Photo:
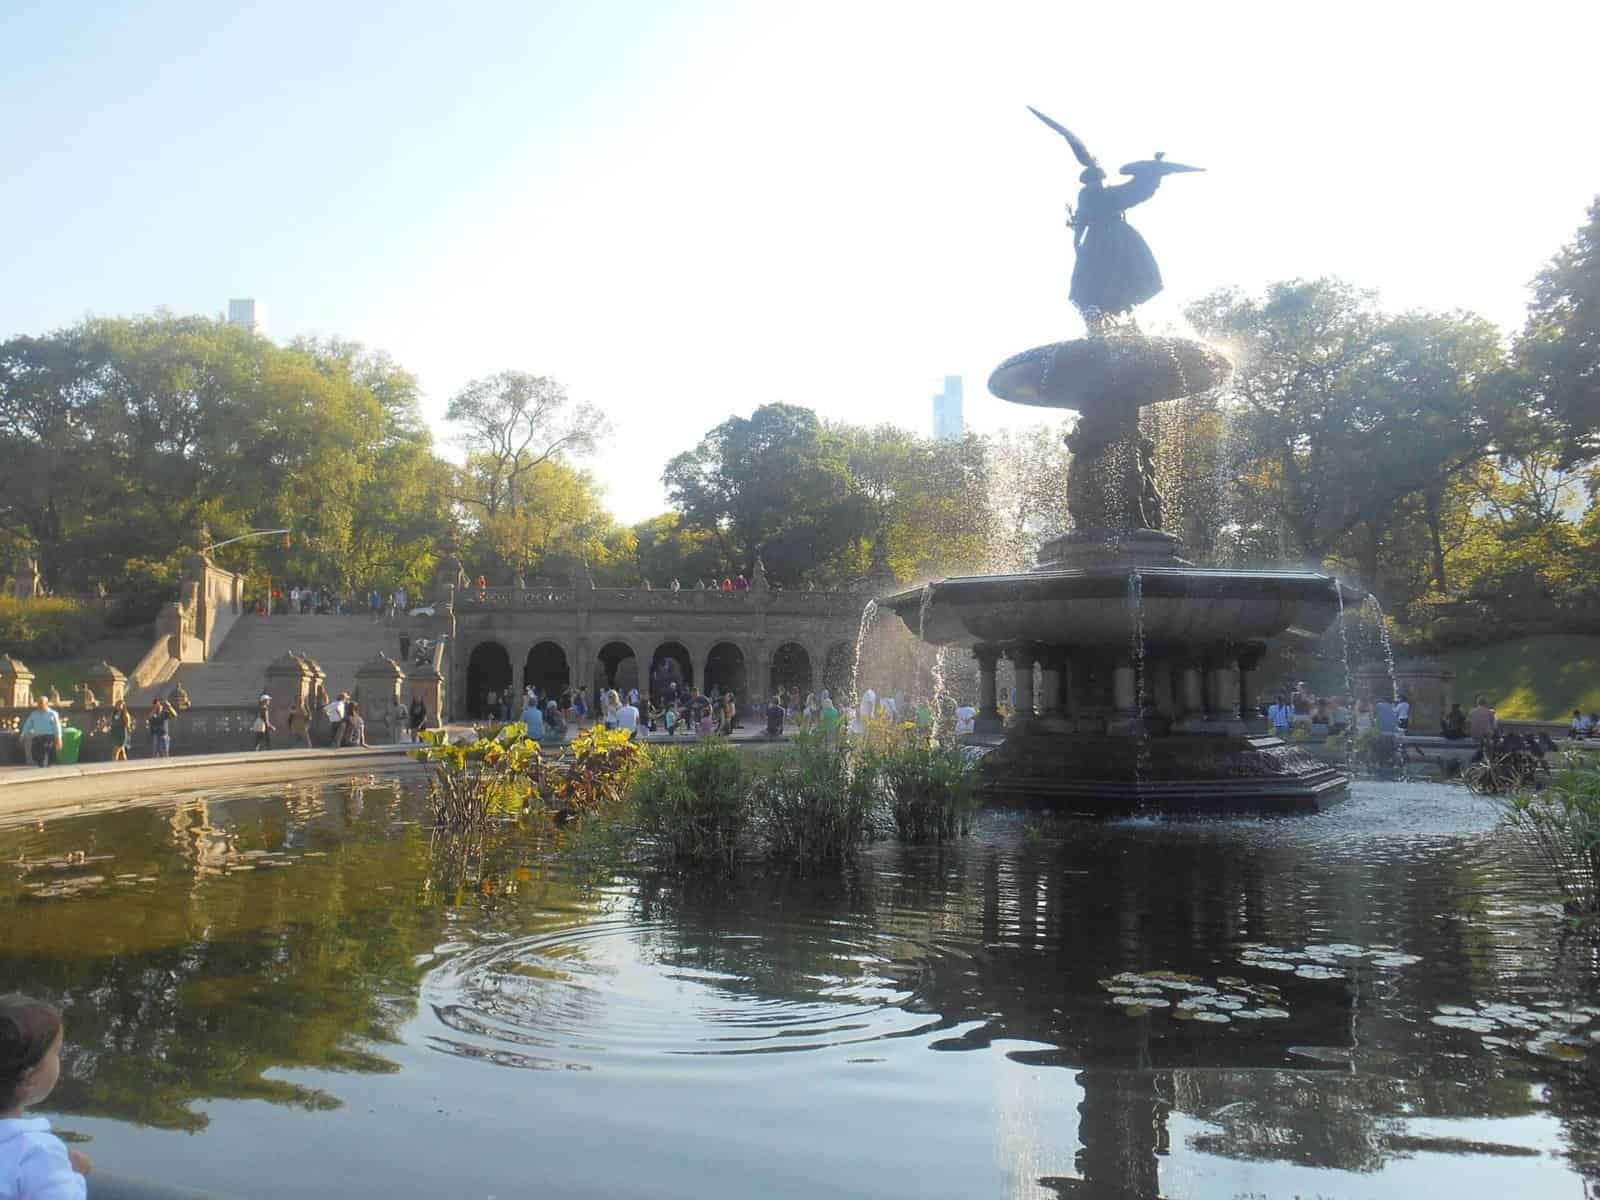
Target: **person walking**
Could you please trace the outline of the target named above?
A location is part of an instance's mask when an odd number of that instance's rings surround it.
[[[253,726],[255,738],[253,751],[271,750],[271,733],[276,729],[270,719],[271,695],[264,692],[258,698],[258,710]]]
[[[63,743],[61,718],[53,708],[47,695],[36,696],[34,710],[28,714],[18,734],[26,745],[29,759],[38,767],[43,768],[53,765]]]
[[[170,729],[170,721],[177,715],[175,710],[165,699],[158,697],[153,702],[147,718],[147,729],[150,739],[152,756],[158,758],[170,757],[171,740]]]
[[[347,717],[349,700],[349,692],[341,691],[336,699],[326,705],[323,711],[331,726],[329,746],[337,749],[343,744],[344,732],[344,723]]]

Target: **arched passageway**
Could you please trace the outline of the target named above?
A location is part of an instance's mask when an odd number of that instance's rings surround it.
[[[466,704],[468,716],[474,718],[485,718],[493,715],[492,702],[513,687],[513,674],[511,660],[507,649],[499,643],[491,641],[481,643],[474,647],[468,661],[466,688]]]
[[[748,687],[745,657],[739,646],[729,642],[719,642],[712,647],[707,657],[704,675],[708,694],[718,696],[731,691],[741,712],[749,707]]]
[[[829,691],[834,701],[842,707],[846,702],[853,702],[847,695],[854,662],[854,646],[841,642],[835,642],[828,647],[822,674],[822,687]]]
[[[542,641],[533,646],[528,653],[523,670],[523,686],[541,689],[546,697],[558,696],[571,682],[571,675],[565,652],[556,642]]]
[[[672,685],[676,684],[676,694],[681,697],[687,696],[693,687],[695,676],[692,655],[681,642],[669,641],[660,644],[654,651],[649,676],[651,695],[657,703],[665,703],[672,693]]]
[[[802,698],[813,689],[813,672],[809,653],[798,643],[788,642],[779,646],[773,656],[771,672],[772,689],[785,694],[792,688],[797,688]]]
[[[638,686],[638,662],[632,647],[625,643],[615,641],[604,644],[598,652],[593,677],[590,681],[592,694],[597,699],[599,690],[613,688],[623,695],[630,689]]]

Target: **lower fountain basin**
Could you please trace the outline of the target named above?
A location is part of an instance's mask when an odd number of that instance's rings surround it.
[[[1129,567],[1105,566],[988,576],[957,577],[887,596],[878,603],[894,610],[913,633],[937,645],[1031,642],[1064,647],[1126,645],[1134,630]],[[1137,568],[1144,640],[1153,647],[1258,643],[1288,633],[1315,637],[1328,628],[1337,614],[1340,601],[1332,577],[1314,572],[1235,570],[1161,566]]]

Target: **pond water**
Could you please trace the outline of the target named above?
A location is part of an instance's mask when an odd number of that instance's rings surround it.
[[[474,866],[430,846],[414,777],[205,798],[0,830],[0,983],[51,998],[67,1011],[69,1054],[50,1114],[107,1169],[238,1197],[1170,1196],[1577,1196],[1600,1172],[1600,1107],[1585,1050],[1600,1038],[1594,960],[1583,944],[1563,941],[1534,865],[1497,832],[1490,807],[1458,788],[1358,783],[1349,801],[1324,815],[1285,820],[1053,822],[993,811],[955,847],[872,846],[843,877],[806,881],[756,871],[724,884],[553,854],[521,833],[494,838]]]

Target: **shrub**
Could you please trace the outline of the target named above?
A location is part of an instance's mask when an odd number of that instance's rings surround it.
[[[1545,864],[1568,912],[1589,922],[1600,916],[1600,811],[1600,767],[1577,764],[1562,771],[1543,788],[1524,787],[1497,800],[1505,826],[1526,841]]]
[[[941,744],[907,728],[897,738],[877,744],[865,752],[874,758],[873,768],[892,799],[894,822],[900,839],[912,842],[942,842],[968,832],[978,805],[977,791],[978,761],[955,743]]]
[[[683,747],[654,748],[632,779],[629,794],[639,827],[675,858],[731,865],[747,821],[750,772],[745,759],[730,742],[712,738]]]
[[[755,769],[751,798],[769,854],[806,870],[840,861],[868,837],[874,813],[882,801],[881,780],[872,757],[835,735],[800,733],[782,751],[764,756]]]
[[[92,609],[81,608],[71,600],[53,597],[24,599],[0,594],[0,652],[12,654],[23,661],[67,658],[75,655],[106,632],[102,614]]]

